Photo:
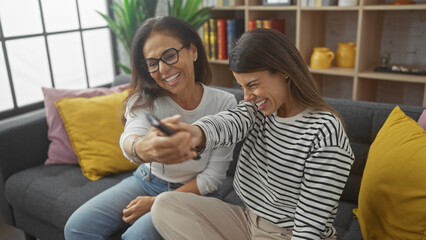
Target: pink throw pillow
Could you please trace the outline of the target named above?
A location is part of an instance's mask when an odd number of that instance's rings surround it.
[[[425,109],[420,117],[418,121],[419,125],[426,131],[426,109]]]
[[[48,151],[48,157],[44,165],[57,164],[78,164],[78,159],[73,149],[60,115],[54,103],[56,101],[65,97],[84,97],[88,98],[113,93],[121,92],[128,88],[130,84],[125,84],[110,88],[96,88],[76,90],[70,90],[41,87],[44,95],[44,103],[46,111],[46,117],[48,128],[48,139],[51,140]]]

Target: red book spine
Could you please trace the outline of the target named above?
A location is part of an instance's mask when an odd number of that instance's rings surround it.
[[[248,30],[252,30],[252,29],[256,28],[256,20],[252,20],[254,19],[248,21]]]
[[[226,19],[217,19],[217,29],[218,49],[218,59],[221,60],[226,60],[227,58],[227,36]]]
[[[283,32],[281,33],[285,34],[285,20],[283,19],[275,19],[273,20],[272,21],[271,28],[278,31]]]

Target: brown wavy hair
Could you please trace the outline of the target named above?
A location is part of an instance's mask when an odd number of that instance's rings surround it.
[[[273,73],[280,72],[289,77],[288,86],[288,93],[293,104],[301,108],[311,107],[318,110],[331,112],[338,116],[343,124],[343,120],[340,114],[326,103],[322,97],[315,81],[307,66],[299,52],[291,41],[283,34],[275,30],[269,29],[257,28],[244,33],[237,42],[230,55],[230,70],[236,73],[247,73],[267,70]]]
[[[123,107],[124,111],[129,101],[133,96],[137,96],[135,103],[130,108],[131,112],[139,108],[152,107],[155,99],[161,96],[166,95],[166,91],[159,86],[146,69],[142,66],[142,62],[145,58],[143,54],[143,46],[150,35],[154,32],[159,32],[167,34],[176,38],[184,45],[188,47],[192,42],[196,46],[198,53],[197,61],[194,62],[195,81],[207,85],[211,82],[212,75],[207,56],[202,40],[196,30],[189,24],[183,20],[177,18],[175,17],[168,16],[164,17],[160,17],[147,19],[136,32],[132,42],[131,59],[132,79],[131,81],[129,94],[123,102]],[[142,95],[145,97],[142,104],[138,104],[142,99]],[[124,113],[122,117],[122,122],[125,123]]]

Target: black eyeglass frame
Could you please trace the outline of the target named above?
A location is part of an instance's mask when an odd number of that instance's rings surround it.
[[[162,53],[160,57],[161,58],[147,58],[142,60],[141,64],[144,69],[150,73],[154,73],[158,71],[160,66],[159,63],[161,61],[170,66],[177,63],[179,60],[179,52],[185,48],[189,46],[189,44],[184,44],[180,49],[172,48],[167,49],[164,51]],[[176,53],[176,61],[175,61],[172,63],[168,63],[166,59],[165,61],[163,58],[164,54],[171,50],[174,50]],[[157,67],[155,71],[150,71],[148,68],[147,60],[151,60],[149,61],[155,60],[157,63]]]

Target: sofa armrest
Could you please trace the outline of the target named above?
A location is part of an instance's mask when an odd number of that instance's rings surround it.
[[[47,154],[49,143],[47,136],[48,127],[47,126],[45,111],[44,109],[40,109],[14,117],[6,119],[0,121],[0,207],[4,220],[11,225],[15,225],[11,207],[8,203],[4,191],[5,183],[10,176],[19,171],[30,168],[37,165],[44,164],[44,162],[47,158]]]

